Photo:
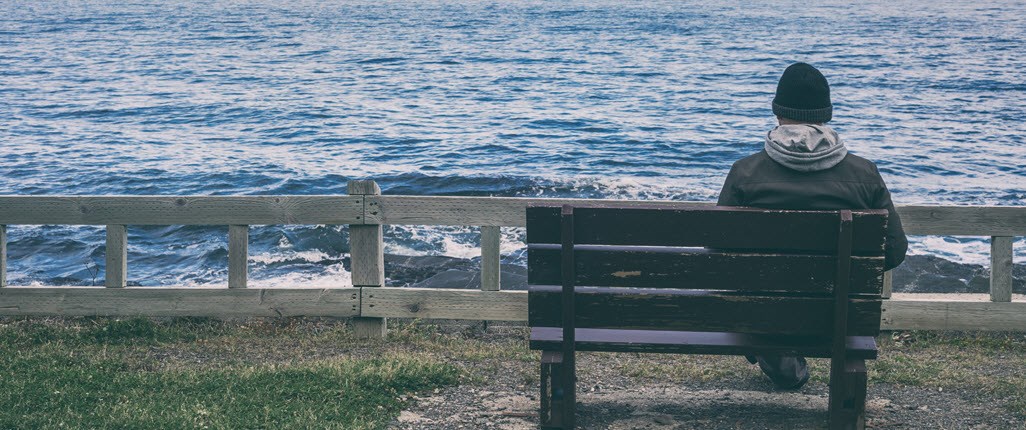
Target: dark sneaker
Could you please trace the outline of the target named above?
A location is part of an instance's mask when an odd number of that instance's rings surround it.
[[[769,377],[778,390],[795,390],[799,389],[806,384],[810,377],[808,369],[807,363],[804,357],[785,356],[761,356],[756,357],[761,370]]]

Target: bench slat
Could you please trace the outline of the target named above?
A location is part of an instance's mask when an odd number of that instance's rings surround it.
[[[837,249],[837,232],[838,214],[830,212],[810,211],[741,209],[733,207],[693,208],[674,209],[637,207],[628,208],[611,206],[588,205],[575,208],[575,243],[603,245],[684,246],[699,246],[719,248],[789,250],[835,253]],[[853,210],[854,232],[853,254],[874,256],[883,255],[886,210]],[[560,208],[556,206],[529,206],[527,210],[527,242],[559,244],[560,240],[558,217]]]
[[[710,331],[815,336],[830,336],[832,326],[833,297],[800,297],[767,294],[751,295],[689,290],[646,289],[609,287],[576,287],[575,300],[576,313],[575,326],[582,328],[604,328],[650,330]],[[528,298],[529,326],[561,327],[560,300],[560,286],[530,286]],[[880,299],[850,299],[848,335],[874,336],[879,333],[881,310]]]
[[[576,285],[717,290],[764,291],[792,291],[822,293],[832,293],[837,268],[836,257],[824,255],[725,253],[699,248],[577,245],[574,250]],[[528,249],[528,284],[555,285],[561,282],[560,246],[553,244],[529,244]],[[883,257],[855,257],[851,269],[852,277],[850,291],[854,294],[881,294],[883,279]]]
[[[830,340],[826,338],[792,337],[738,333],[599,329],[576,329],[576,350],[584,351],[670,353],[737,355],[777,354],[824,358],[830,358]],[[561,327],[533,327],[531,331],[530,348],[536,350],[559,350],[562,339]],[[872,336],[848,336],[846,340],[849,358],[877,359],[877,346]]]

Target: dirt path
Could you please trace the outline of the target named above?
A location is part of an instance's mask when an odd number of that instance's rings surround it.
[[[813,386],[799,392],[784,392],[719,389],[696,389],[671,385],[648,384],[627,389],[612,387],[580,393],[578,417],[581,428],[618,430],[643,429],[824,429],[827,405],[826,386]],[[392,429],[471,429],[482,428],[508,430],[537,429],[537,398],[535,394],[519,390],[458,387],[414,399],[414,406],[403,412]],[[872,388],[867,406],[868,428],[949,429],[1026,429],[1022,420],[1006,415],[992,405],[975,403],[963,393],[930,392],[920,389],[876,385]]]
[[[578,357],[578,422],[581,429],[824,429],[827,416],[827,388],[828,359],[809,359],[814,378],[797,392],[777,392],[759,370],[741,357],[647,354],[581,353]],[[1009,405],[1023,395],[1021,387],[1004,391],[981,389],[1009,381],[1020,381],[1026,371],[1026,350],[1021,348],[1022,336],[983,338],[895,334],[893,340],[881,336],[882,359],[869,363],[871,381],[867,405],[867,427],[881,429],[999,429],[1026,430],[1026,416]],[[479,334],[479,346],[497,344],[505,353],[473,360],[451,356],[451,360],[477,376],[477,381],[416,396],[393,424],[391,430],[430,429],[538,429],[538,352],[520,350],[523,334],[515,329],[504,333]],[[903,378],[915,383],[906,384],[878,382]]]

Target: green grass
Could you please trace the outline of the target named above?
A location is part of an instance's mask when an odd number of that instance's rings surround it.
[[[1026,333],[931,332],[895,332],[878,338],[881,349],[880,358],[870,365],[870,383],[888,383],[936,389],[971,389],[987,395],[998,401],[1004,401],[1009,411],[1026,418]]]
[[[341,327],[331,327],[324,333],[311,328],[259,323],[255,325],[184,319],[160,323],[149,320],[83,319],[54,321],[10,320],[0,322],[0,428],[321,428],[382,429],[399,411],[407,394],[459,382],[461,370],[430,355],[393,352],[369,355],[297,358],[297,354],[251,356],[247,353],[268,345],[301,338],[293,345],[312,345],[322,348],[330,344],[357,345]]]
[[[0,319],[0,428],[317,428],[382,429],[398,414],[410,394],[456,384],[484,385],[500,374],[510,375],[529,392],[538,382],[538,352],[529,350],[524,327],[481,331],[479,323],[460,326],[439,326],[418,322],[391,321],[388,340],[356,340],[343,322],[295,319],[258,319],[229,322],[207,319],[114,319],[108,318]],[[928,390],[970,389],[1022,416],[1026,416],[1026,336],[1022,333],[966,333],[896,332],[879,336],[880,358],[869,363],[870,383],[921,387]],[[690,355],[582,353],[582,375],[605,369],[640,380],[709,382],[729,387],[738,382],[764,379],[757,368],[739,357]],[[828,360],[810,360],[813,382],[828,382]]]

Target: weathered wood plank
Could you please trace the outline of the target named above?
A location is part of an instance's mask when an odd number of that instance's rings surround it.
[[[132,287],[113,289],[98,287],[37,287],[9,286],[0,291],[0,316],[39,316],[56,315],[79,316],[101,315],[120,316],[196,316],[229,317],[318,316],[350,317],[360,315],[360,288],[310,288],[236,289],[193,287],[168,288],[160,287]],[[526,321],[528,316],[527,294],[523,291],[484,292],[472,290],[380,288],[365,290],[376,293],[363,307],[370,316],[488,320]],[[975,295],[970,302],[963,294],[952,300],[915,300],[916,296],[938,297],[943,295],[898,294],[891,300],[883,302],[883,330],[959,330],[1026,331],[1026,298],[1020,297],[1013,302],[999,303],[988,302],[988,295]]]
[[[361,309],[362,316],[417,318],[483,320],[504,321],[525,321],[527,316],[527,291],[492,291],[445,289],[391,288],[368,288],[363,290]]]
[[[615,202],[619,204],[676,207],[707,207],[713,205],[706,202],[640,201],[577,199],[549,199],[506,197],[462,197],[440,196],[391,196],[368,197],[368,202],[378,209],[378,213],[368,213],[368,222],[395,225],[466,225],[489,226],[526,226],[525,209],[532,203],[585,205]]]
[[[973,330],[996,331],[1026,331],[1026,302],[1019,301],[1011,302],[926,301],[918,300],[897,300],[893,299],[884,301],[881,321],[883,330]]]
[[[500,227],[496,226],[481,226],[481,289],[485,291],[496,291],[500,290],[500,254],[501,236]]]
[[[229,262],[228,273],[228,288],[246,288],[248,276],[248,243],[249,227],[246,225],[230,225],[229,230],[228,253]]]
[[[885,271],[884,274],[882,290],[881,297],[885,299],[891,298],[892,294],[892,290],[893,278],[892,271]]]
[[[715,290],[768,291],[794,291],[828,293],[833,291],[835,273],[837,269],[836,258],[828,255],[769,254],[721,252],[698,248],[634,247],[579,245],[575,247],[576,285]],[[555,285],[560,283],[560,246],[553,244],[528,244],[528,283],[536,285]],[[853,257],[851,292],[858,294],[880,294],[883,274],[883,257]]]
[[[726,293],[680,290],[617,288],[613,287],[577,287],[575,297],[576,304],[575,325],[580,328],[595,328],[655,330],[709,331],[820,336],[828,336],[833,328],[832,297],[799,297],[768,295],[739,295]],[[551,327],[561,326],[560,297],[560,286],[530,286],[528,325]],[[879,332],[880,316],[880,301],[871,299],[850,299],[849,304],[848,335],[873,336]]]
[[[362,287],[378,287],[384,284],[384,272],[383,239],[382,229],[380,225],[350,225],[350,242],[353,286]]]
[[[380,287],[384,285],[383,236],[381,225],[367,224],[363,225],[350,225],[350,247],[352,267],[352,277],[354,286]],[[349,181],[349,193],[380,193],[380,189],[377,184],[372,181]]]
[[[977,303],[990,302],[990,298],[989,293],[902,293],[896,292],[891,295],[893,300],[914,302],[931,301],[954,302],[964,302]],[[1017,301],[1026,302],[1026,294],[1013,294],[1012,301]]]
[[[772,354],[827,358],[831,356],[829,340],[825,338],[787,337],[738,333],[599,329],[576,329],[577,350],[584,351],[631,352],[648,353],[686,353],[693,354],[750,355]],[[530,348],[537,350],[558,350],[562,339],[561,329],[556,327],[532,327],[530,338]],[[851,336],[846,338],[848,357],[876,359],[878,351],[874,337]]]
[[[380,187],[374,180],[351,180],[347,182],[347,192],[351,195],[380,195],[381,191]]]
[[[838,212],[822,211],[791,211],[742,208],[691,208],[677,209],[638,207],[624,207],[615,204],[605,207],[588,206],[576,208],[575,236],[577,244],[651,246],[692,246],[754,250],[786,250],[836,253]],[[880,210],[853,211],[855,236],[852,250],[857,255],[883,255],[884,231],[886,211]],[[559,243],[558,207],[546,206],[532,206],[527,209],[527,243]]]
[[[7,225],[0,225],[0,288],[5,287],[7,282],[6,274],[7,270]]]
[[[383,286],[385,281],[384,268],[384,250],[382,225],[369,223],[368,214],[375,211],[365,196],[380,195],[380,188],[374,181],[366,180],[356,180],[347,182],[347,189],[350,195],[357,195],[364,199],[364,205],[361,217],[364,224],[357,225],[353,223],[349,226],[352,280],[354,286],[375,288]],[[383,338],[387,332],[387,320],[383,318],[369,318],[362,316],[353,320],[354,331],[357,337],[364,338]]]
[[[106,228],[106,240],[105,259],[106,263],[105,272],[105,286],[109,288],[119,288],[127,286],[127,226],[123,225],[108,225]]]
[[[972,236],[1026,236],[1026,207],[998,206],[903,206],[896,208],[906,233],[910,235],[949,235]]]
[[[1013,258],[1013,238],[1006,236],[993,236],[991,239],[990,293],[992,302],[1011,302],[1013,276],[1012,278]]]
[[[330,224],[364,223],[363,197],[359,196],[300,196],[292,195],[270,196],[17,196],[0,196],[0,224],[60,224],[85,225],[127,224],[131,225]],[[563,204],[616,203],[673,207],[712,207],[712,202],[643,201],[496,197],[403,196],[379,196],[368,199],[368,223],[408,225],[467,225],[526,226],[525,209],[530,204]],[[997,206],[898,206],[897,210],[907,233],[911,235],[1026,236],[1026,208]]]
[[[132,287],[113,289],[94,287],[14,287],[0,288],[0,315],[23,316],[61,315],[66,316],[195,316],[220,317],[266,317],[311,316],[348,317],[359,315],[359,288],[302,288],[238,289],[191,287],[186,288]]]
[[[0,196],[0,224],[51,224],[96,225],[120,224],[127,225],[217,225],[316,224],[346,224],[363,222],[363,197],[359,196],[281,196]]]

